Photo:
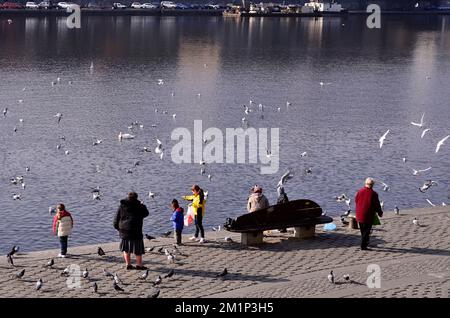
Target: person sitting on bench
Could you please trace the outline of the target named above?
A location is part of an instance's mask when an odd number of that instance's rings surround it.
[[[252,189],[248,200],[247,207],[248,212],[253,212],[261,209],[268,208],[270,205],[268,200],[262,193],[262,189],[259,185],[255,185]]]

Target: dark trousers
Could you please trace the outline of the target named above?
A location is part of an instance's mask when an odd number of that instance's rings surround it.
[[[362,249],[366,249],[367,248],[369,243],[371,230],[372,228],[372,224],[360,223],[359,222],[359,226],[361,234],[361,247]]]
[[[176,242],[177,244],[181,244],[182,242],[182,231],[180,230],[175,230],[175,236]]]
[[[62,236],[58,238],[60,239],[61,253],[62,255],[66,255],[67,251],[68,241],[68,236]]]
[[[196,227],[195,236],[197,238],[200,231],[201,237],[202,238],[204,238],[204,229],[202,223],[203,218],[201,209],[198,209],[197,214],[196,216],[195,214],[195,223]]]

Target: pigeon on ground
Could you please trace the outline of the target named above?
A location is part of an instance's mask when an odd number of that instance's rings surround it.
[[[83,270],[82,277],[86,279],[87,277],[88,279],[89,273],[89,272],[87,268],[86,267],[84,272]]]
[[[148,268],[144,273],[145,274],[142,274],[139,278],[139,279],[144,280],[146,280],[148,276],[149,272]]]
[[[98,287],[97,283],[95,281],[92,287],[93,292],[96,293],[97,293]]]
[[[23,277],[25,273],[25,269],[23,269],[18,273],[16,274],[16,278],[20,279],[21,278]]]
[[[162,280],[161,276],[158,276],[154,283],[153,282],[153,286],[157,286],[158,285],[162,282]]]
[[[47,262],[46,267],[52,268],[53,264],[54,266],[54,261],[52,258],[51,260]]]
[[[98,251],[97,252],[99,256],[103,256],[106,255],[102,248],[100,247],[98,247]]]
[[[174,269],[171,269],[169,273],[164,276],[164,278],[169,278],[173,276],[174,274]]]
[[[151,240],[156,239],[156,238],[150,235],[146,234],[145,233],[145,237],[149,240]]]
[[[228,273],[227,268],[223,268],[225,269],[220,273],[215,276],[217,277],[225,277]]]
[[[37,281],[36,286],[36,290],[40,290],[42,287],[43,286],[43,282],[41,278]]]
[[[155,292],[154,292],[147,297],[150,298],[157,298],[159,296],[160,292],[160,290],[158,289],[156,289]]]
[[[118,292],[122,292],[124,291],[114,280],[113,285],[114,289]]]
[[[331,271],[329,275],[327,277],[328,281],[333,284],[335,283],[333,271]]]

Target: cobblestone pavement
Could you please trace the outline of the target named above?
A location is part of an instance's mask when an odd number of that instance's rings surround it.
[[[69,248],[70,257],[63,259],[56,258],[58,250],[51,250],[18,255],[14,257],[15,268],[8,264],[5,257],[0,262],[0,297],[108,297],[146,297],[155,291],[153,284],[158,275],[163,276],[162,283],[156,287],[160,290],[160,297],[213,297],[217,298],[236,297],[450,297],[450,207],[440,207],[402,211],[400,216],[387,211],[381,225],[374,229],[371,241],[372,251],[360,251],[359,246],[359,231],[340,226],[337,219],[338,230],[330,232],[323,231],[321,226],[317,226],[316,237],[310,240],[296,240],[291,233],[272,232],[267,234],[262,245],[253,247],[241,246],[239,235],[223,231],[207,233],[208,242],[204,244],[188,241],[184,236],[185,244],[179,248],[182,254],[177,256],[176,263],[169,263],[165,255],[156,251],[161,247],[172,250],[173,238],[161,238],[145,242],[146,247],[155,247],[153,251],[145,254],[144,261],[149,270],[148,280],[137,279],[144,272],[138,271],[126,271],[117,243],[100,244],[107,254],[102,257],[97,255],[97,245]],[[381,288],[368,288],[366,282],[370,274],[367,270],[368,264],[378,264],[381,270]],[[70,264],[79,266],[81,272],[87,267],[90,276],[86,279],[74,275],[68,278],[60,274]],[[103,273],[103,269],[119,275],[124,292],[115,292],[111,278]],[[326,278],[332,269],[337,282],[331,285]],[[43,279],[43,288],[35,291],[36,280]],[[56,264],[49,268],[44,265],[53,257]],[[226,268],[229,274],[222,278],[215,277]],[[20,280],[14,275],[25,268],[25,274]],[[411,221],[416,216],[422,226],[414,226]],[[172,268],[176,273],[170,278],[163,278]],[[91,288],[95,281],[98,286],[98,293],[94,293]],[[224,242],[225,235],[232,237],[235,242]],[[343,277],[346,273],[351,277],[347,282]]]

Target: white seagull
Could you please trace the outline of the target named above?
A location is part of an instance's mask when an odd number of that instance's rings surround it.
[[[420,127],[423,127],[424,123],[423,121],[425,113],[422,114],[424,115],[422,115],[420,123],[411,122],[412,125],[422,128]]]
[[[425,135],[430,129],[431,128],[426,128],[428,129],[424,129],[421,135],[421,137],[422,139]]]
[[[437,143],[435,153],[439,153],[437,152],[441,149],[440,148],[444,143],[450,136],[450,135],[448,135],[442,139]]]
[[[418,173],[427,171],[433,168],[431,166],[425,169],[419,170],[413,169],[413,175],[418,175]]]
[[[390,131],[389,128],[379,139],[380,149],[382,148],[384,141],[386,137]]]
[[[133,135],[128,133],[122,134],[124,133],[120,132],[118,137],[120,141],[123,139],[133,139],[136,137]]]

